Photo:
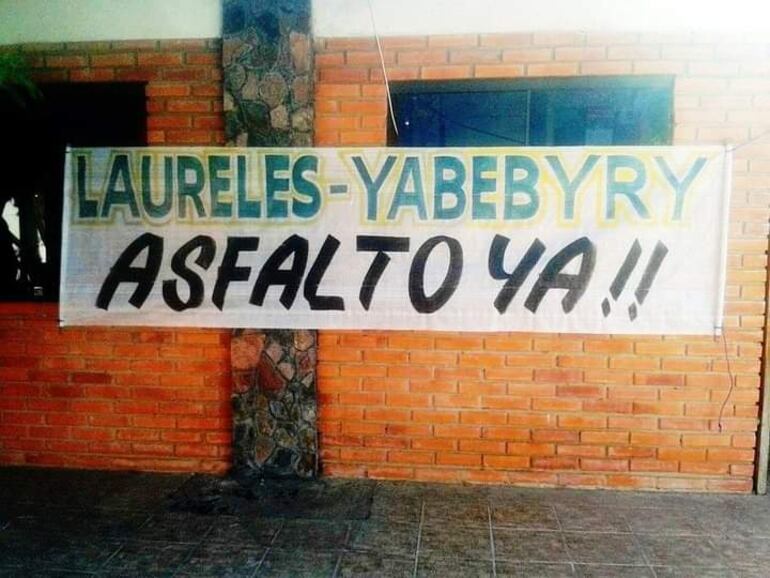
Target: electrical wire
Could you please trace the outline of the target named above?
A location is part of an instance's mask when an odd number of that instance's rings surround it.
[[[389,82],[383,52],[379,35],[377,30],[374,13],[371,0],[367,0],[372,27],[378,50],[385,85],[390,116],[393,128],[397,137],[399,133],[396,121]]]
[[[755,137],[749,139],[739,144],[732,147],[727,147],[727,152],[733,152],[739,149],[751,144],[764,138],[770,135],[770,129],[767,129]]]
[[[723,430],[723,423],[722,423],[724,411],[735,387],[735,378],[732,372],[728,350],[728,346],[725,332],[723,328],[721,333],[724,349],[724,354],[726,363],[726,367],[729,380],[730,383],[729,388],[720,408],[718,420],[718,428],[721,433]]]

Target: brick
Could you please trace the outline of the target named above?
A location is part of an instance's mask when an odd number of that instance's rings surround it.
[[[525,66],[518,64],[478,64],[474,66],[474,78],[515,78],[523,76],[525,72]]]
[[[136,66],[136,54],[129,52],[123,53],[113,52],[102,54],[95,54],[90,57],[90,62],[92,67],[119,67]]]
[[[387,457],[388,462],[397,463],[411,464],[426,465],[433,464],[434,460],[434,452],[408,451],[389,451]]]
[[[613,75],[626,75],[631,74],[634,65],[630,62],[622,61],[586,61],[580,63],[580,74],[585,75],[602,75],[606,76]]]
[[[482,461],[482,455],[454,453],[448,453],[438,452],[436,455],[436,464],[443,466],[452,466],[477,467],[481,465]]]
[[[68,54],[66,55],[47,55],[45,58],[46,66],[53,68],[75,68],[86,67],[88,64],[88,57],[81,55]]]
[[[538,443],[528,442],[524,443],[514,442],[508,442],[506,449],[506,453],[510,455],[544,456],[553,455],[555,452],[555,445],[551,443]]]
[[[576,470],[579,466],[578,458],[572,457],[532,457],[532,469],[549,470]]]
[[[472,439],[479,439],[481,436],[481,428],[477,426],[469,425],[442,424],[434,426],[434,435],[439,438]]]
[[[444,65],[442,66],[423,66],[420,70],[420,78],[425,79],[437,80],[458,79],[467,78],[471,76],[471,67],[467,65]]]
[[[554,62],[555,63],[531,63],[526,65],[526,75],[532,77],[574,76],[578,74],[578,63],[572,63],[562,62],[558,63]]]
[[[511,441],[527,441],[532,439],[532,433],[530,429],[518,427],[504,426],[488,426],[483,428],[483,437],[486,439],[491,439]]]
[[[135,427],[154,427],[166,429],[172,429],[176,427],[177,423],[176,417],[172,416],[146,415],[138,415],[131,418],[131,421]]]
[[[465,34],[459,35],[432,35],[428,37],[428,45],[432,47],[447,47],[451,48],[464,47],[476,47],[479,43],[479,38],[477,35]]]
[[[558,415],[558,426],[571,429],[603,429],[607,427],[607,418],[600,416],[566,415],[568,414]]]
[[[706,450],[697,448],[659,448],[657,452],[658,458],[659,460],[668,461],[679,461],[683,462],[687,461],[694,462],[701,462],[706,460]]]
[[[480,46],[498,46],[502,47],[531,45],[533,42],[532,34],[528,33],[501,34],[497,33],[495,34],[484,34],[480,35]]]
[[[399,65],[417,65],[422,66],[444,64],[448,62],[448,51],[441,49],[433,49],[429,50],[409,51],[399,51],[397,55],[397,61]]]
[[[450,51],[449,56],[450,63],[455,64],[470,64],[493,63],[500,62],[501,58],[501,53],[499,49],[486,49],[472,48],[474,49],[460,50],[456,49]]]
[[[530,463],[530,458],[523,456],[509,456],[485,455],[483,457],[484,466],[497,469],[525,469],[529,467]]]
[[[178,66],[184,63],[184,54],[181,52],[147,52],[145,53],[138,53],[137,58],[137,62],[138,66]]]
[[[587,471],[611,471],[615,472],[620,471],[629,471],[629,460],[609,459],[580,458],[580,469]]]
[[[634,343],[628,340],[613,339],[611,340],[586,340],[583,346],[585,353],[596,353],[617,354],[630,353],[633,351]]]

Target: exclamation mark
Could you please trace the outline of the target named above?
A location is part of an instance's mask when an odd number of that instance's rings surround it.
[[[613,300],[617,301],[625,286],[628,279],[638,263],[642,250],[638,240],[635,240],[613,281],[610,287],[610,294]],[[603,314],[606,318],[611,311],[611,303],[606,297],[601,304]]]
[[[640,306],[643,304],[647,296],[664,259],[668,253],[668,249],[666,245],[660,241],[658,241],[649,260],[641,280],[634,293],[636,300]],[[636,302],[628,307],[629,318],[633,321],[636,317],[638,312]]]

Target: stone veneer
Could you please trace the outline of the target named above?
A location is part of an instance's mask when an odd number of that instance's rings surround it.
[[[223,49],[225,132],[228,145],[240,146],[311,146],[313,141],[313,56],[310,29],[310,0],[224,0]],[[318,472],[316,380],[316,332],[310,331],[242,329],[232,333],[231,358],[233,377],[233,463],[236,473],[266,476],[283,476],[314,477]]]
[[[316,397],[316,336],[313,330],[262,330],[240,329],[235,331],[231,343],[231,365],[233,373],[234,469],[239,472],[252,470],[265,475],[296,475],[300,477],[312,477],[317,472]]]
[[[239,146],[312,146],[313,116],[313,61],[310,32],[310,8],[308,0],[226,0],[224,5],[223,60],[225,86],[224,106],[228,144]]]

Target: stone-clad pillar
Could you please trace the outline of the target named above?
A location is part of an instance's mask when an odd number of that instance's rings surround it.
[[[313,123],[313,58],[310,25],[310,0],[223,0],[223,41],[224,105],[227,142],[232,146],[311,146]],[[231,344],[234,468],[240,474],[310,478],[318,473],[316,381],[316,331],[240,329],[234,331]]]

